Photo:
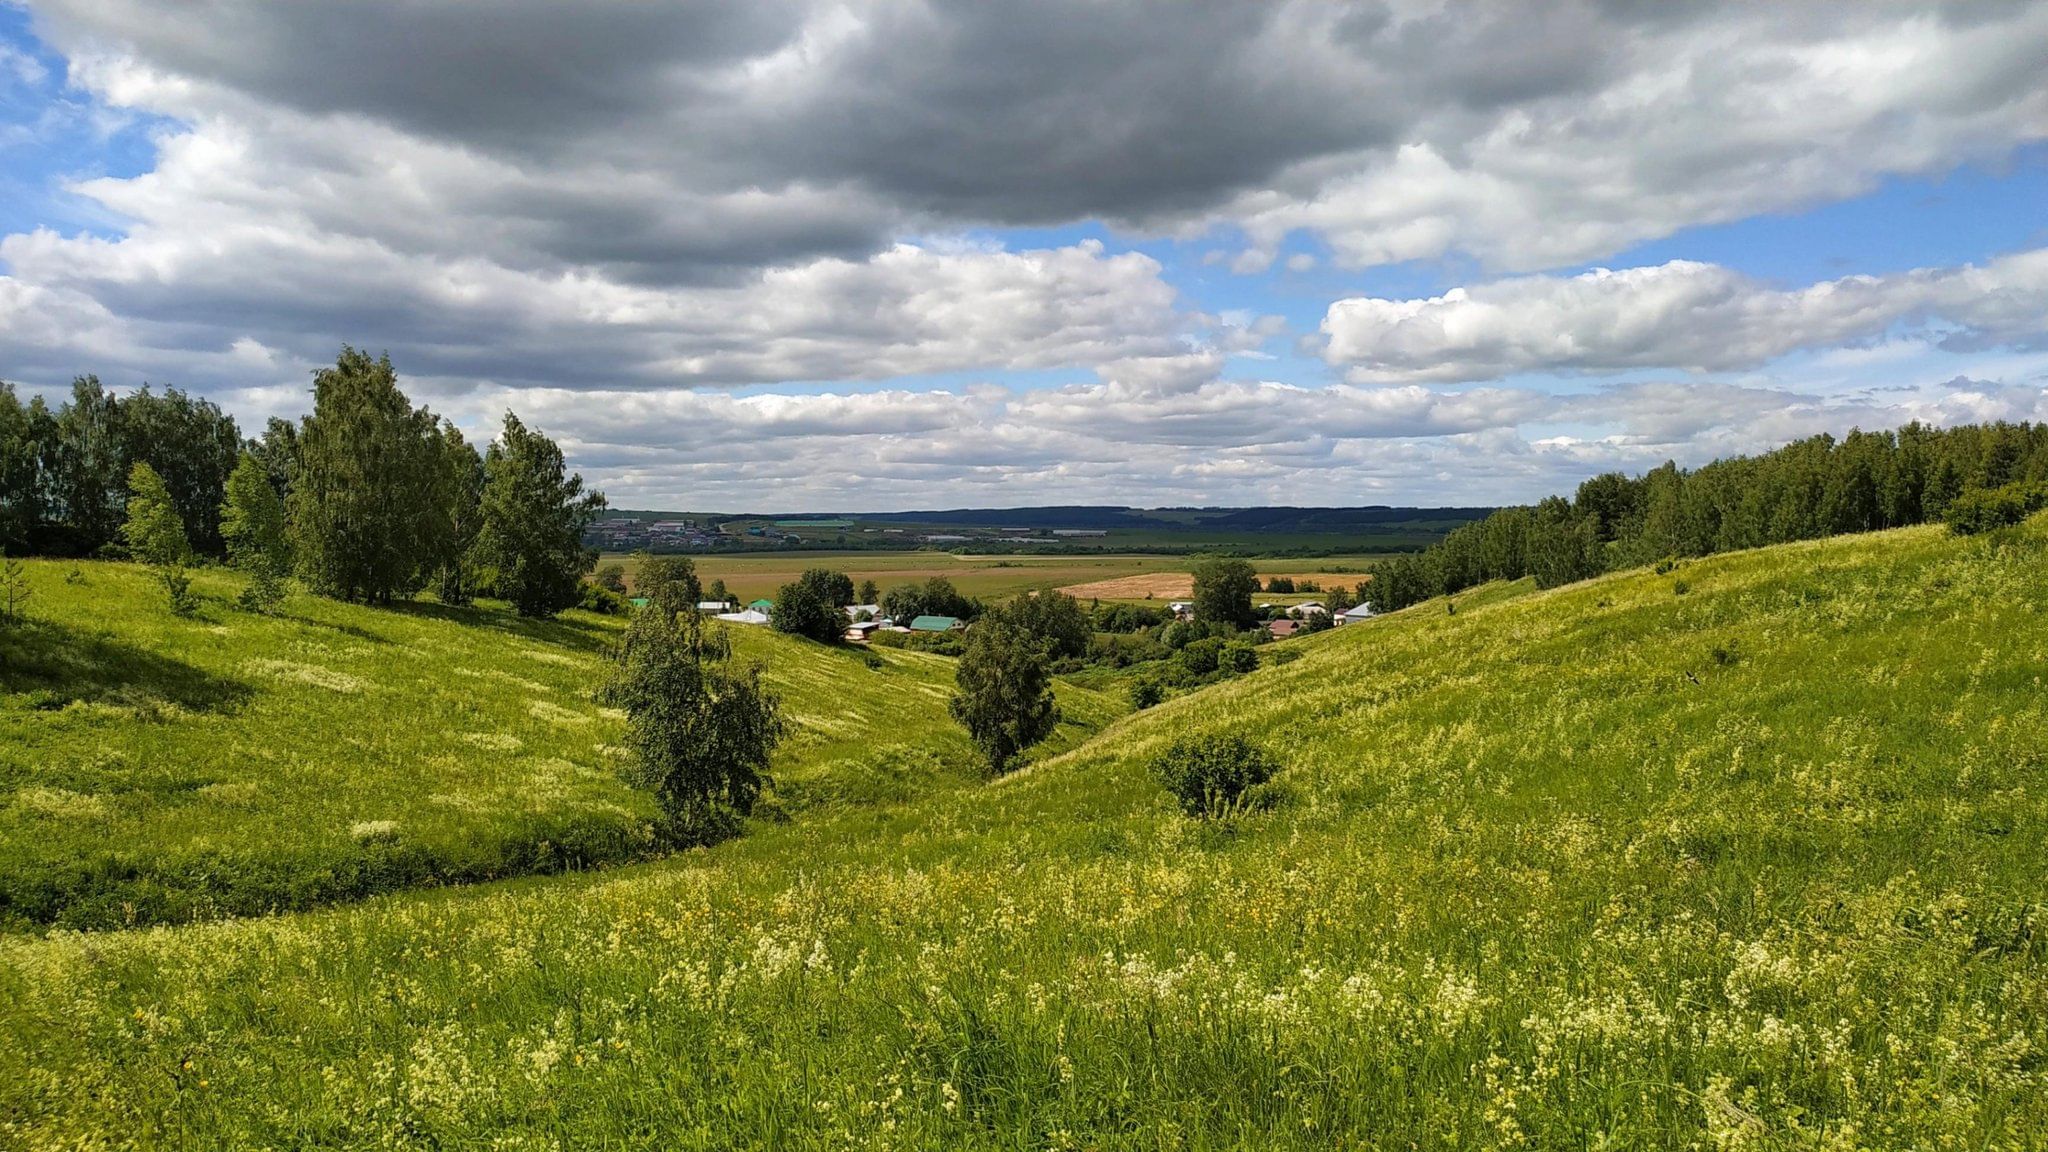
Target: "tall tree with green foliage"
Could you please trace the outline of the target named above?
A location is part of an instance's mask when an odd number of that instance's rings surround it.
[[[834,643],[843,637],[847,620],[842,610],[832,603],[817,581],[802,579],[782,586],[777,592],[770,614],[770,626],[777,631],[805,637],[821,643]]]
[[[965,727],[992,774],[1004,771],[1020,753],[1051,735],[1061,716],[1052,691],[1051,677],[1043,648],[1028,632],[999,617],[991,617],[969,631],[965,650],[956,668],[957,691],[949,704],[953,717]]]
[[[549,617],[579,602],[581,578],[596,558],[582,543],[583,530],[606,505],[602,493],[584,491],[581,476],[567,473],[563,455],[551,438],[527,428],[508,411],[500,438],[491,445],[484,460],[485,475],[477,550],[483,563],[494,570],[494,588],[523,616]]]
[[[314,410],[304,421],[297,439],[297,464],[287,502],[294,558],[300,575],[314,591],[341,599],[382,603],[420,590],[443,551],[448,519],[438,504],[445,465],[439,421],[424,408],[415,409],[399,389],[391,360],[344,346],[335,366],[315,373]]]
[[[984,621],[999,619],[1026,632],[1050,658],[1078,658],[1087,652],[1094,630],[1090,616],[1073,596],[1050,589],[1041,589],[1019,595],[994,609],[984,617]]]
[[[120,537],[128,471],[119,401],[104,389],[95,375],[75,377],[70,399],[58,412],[53,430],[58,439],[53,452],[52,511],[63,527],[61,551],[88,556],[115,542]]]
[[[435,553],[430,559],[435,596],[445,604],[466,605],[472,602],[478,590],[477,543],[481,533],[483,493],[486,481],[485,461],[465,439],[453,423],[444,421],[439,434],[439,457],[434,504],[442,520],[433,536]]]
[[[33,408],[19,401],[12,385],[0,381],[0,550],[20,554],[32,548],[45,517],[43,476]]]
[[[634,587],[647,600],[651,611],[673,617],[685,613],[694,614],[697,604],[705,598],[692,558],[680,555],[656,555],[641,551],[634,555]],[[724,599],[722,581],[715,585],[714,599]]]
[[[185,569],[192,552],[185,528],[162,477],[147,463],[138,462],[131,468],[123,534],[132,557],[150,566],[164,587],[173,612],[187,616],[198,607]]]
[[[253,453],[244,453],[227,481],[218,520],[230,564],[247,575],[250,580],[240,597],[243,607],[256,611],[267,611],[284,597],[284,577],[289,571],[289,549],[283,505],[262,462]]]
[[[1246,560],[1214,556],[1201,559],[1193,568],[1193,604],[1196,619],[1208,622],[1221,622],[1238,629],[1251,628],[1258,620],[1251,600],[1259,588],[1255,568]]]
[[[242,444],[237,424],[215,404],[173,387],[158,393],[146,384],[118,402],[124,460],[148,462],[162,478],[196,553],[219,558],[226,553],[218,522],[228,476],[238,466]]]
[[[637,613],[618,652],[616,673],[604,692],[605,701],[627,713],[626,745],[635,755],[625,774],[629,784],[651,791],[663,815],[657,830],[664,842],[677,848],[713,842],[735,833],[767,784],[769,758],[785,731],[777,698],[762,685],[759,666],[734,668],[723,632],[706,632],[696,614],[655,611]]]

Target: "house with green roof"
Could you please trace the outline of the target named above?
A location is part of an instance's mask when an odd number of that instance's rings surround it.
[[[962,621],[956,617],[939,615],[921,615],[914,618],[909,625],[910,631],[923,632],[945,632],[959,629],[964,626]]]
[[[765,598],[761,598],[749,603],[748,608],[758,611],[765,612],[772,610],[774,605],[772,600]]]

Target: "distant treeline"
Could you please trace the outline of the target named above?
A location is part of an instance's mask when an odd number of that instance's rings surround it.
[[[1964,495],[2048,480],[2048,424],[2002,423],[1936,429],[1915,422],[1892,432],[1852,432],[1842,440],[1822,434],[1758,456],[1726,459],[1689,471],[1668,463],[1637,478],[1611,472],[1583,482],[1572,499],[1554,496],[1534,505],[1501,509],[1477,523],[1459,528],[1428,550],[1375,564],[1369,599],[1381,610],[1395,609],[1490,581],[1533,576],[1540,587],[1551,587],[1657,561],[1941,520]]]
[[[314,411],[297,422],[272,417],[259,437],[247,438],[217,405],[174,388],[158,393],[146,385],[125,397],[109,392],[94,375],[75,379],[68,399],[53,409],[38,395],[23,403],[13,386],[0,381],[0,548],[11,554],[78,557],[126,555],[123,532],[135,467],[144,464],[161,478],[192,553],[203,558],[228,558],[221,517],[231,475],[246,458],[260,467],[289,516],[289,566],[315,593],[381,603],[432,587],[444,601],[461,603],[480,592],[510,598],[524,614],[548,614],[577,601],[590,558],[580,546],[580,530],[603,506],[602,496],[585,493],[554,443],[507,414],[502,435],[482,454],[450,423],[404,397],[390,361],[345,347],[335,365],[314,374]]]

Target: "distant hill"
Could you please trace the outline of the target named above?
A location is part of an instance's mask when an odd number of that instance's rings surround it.
[[[1167,532],[1190,529],[1300,533],[1344,533],[1416,526],[1455,525],[1481,519],[1494,510],[1489,507],[1402,507],[1398,506],[1308,507],[1274,506],[1141,509],[1127,506],[1059,505],[1001,509],[981,508],[844,513],[781,512],[777,513],[721,513],[615,509],[607,515],[660,519],[692,519],[712,523],[746,520],[776,521],[841,520],[874,523],[1051,529],[1063,528]]]

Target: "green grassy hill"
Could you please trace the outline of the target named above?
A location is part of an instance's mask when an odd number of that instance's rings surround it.
[[[1502,588],[1297,641],[1304,656],[1127,719],[1081,747],[993,784],[904,803],[828,809],[709,851],[617,871],[398,897],[312,914],[163,930],[0,941],[0,1144],[191,1146],[1162,1148],[1279,1147],[2034,1147],[2048,1128],[2048,523],[1961,541],[1927,528],[1737,554],[1540,593]],[[1184,820],[1147,775],[1147,758],[1173,737],[1198,730],[1250,733],[1284,761],[1285,804],[1226,826]]]
[[[298,595],[272,617],[232,609],[238,578],[222,571],[197,574],[206,607],[196,620],[172,617],[145,573],[131,565],[31,563],[33,627],[0,633],[0,925],[118,926],[297,908],[404,887],[596,866],[648,856],[651,802],[616,779],[620,719],[593,702],[619,622],[576,612],[552,622],[524,621],[500,609],[407,604],[377,610]],[[977,779],[967,741],[947,716],[951,660],[906,652],[882,652],[874,668],[857,651],[833,650],[754,629],[735,630],[740,657],[762,661],[794,727],[773,766],[782,784],[771,813],[827,802],[867,802]],[[1069,744],[1118,714],[1109,697],[1068,691]]]

